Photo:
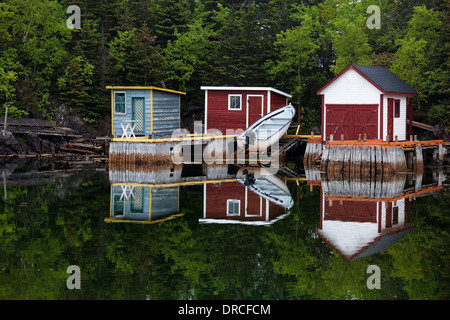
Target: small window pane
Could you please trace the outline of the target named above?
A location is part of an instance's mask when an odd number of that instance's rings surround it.
[[[401,101],[397,100],[395,102],[395,117],[400,117],[400,102]]]
[[[241,109],[241,96],[233,95],[229,97],[230,101],[229,99],[230,106],[228,107],[231,109]]]
[[[239,216],[240,214],[240,200],[227,200],[227,215],[230,216]]]
[[[120,113],[125,113],[125,93],[115,93],[115,112]]]

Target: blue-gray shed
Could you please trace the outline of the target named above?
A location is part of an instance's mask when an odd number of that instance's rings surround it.
[[[180,97],[187,93],[168,89],[151,86],[107,86],[106,88],[111,90],[111,114],[112,136],[122,136],[127,125],[132,125],[135,136],[150,136],[155,137],[169,135],[175,130],[180,129]]]

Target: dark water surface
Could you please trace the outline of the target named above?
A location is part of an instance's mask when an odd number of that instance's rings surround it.
[[[148,185],[136,176],[116,175],[92,168],[80,170],[60,170],[54,173],[4,173],[0,212],[0,299],[253,299],[401,299],[448,299],[450,295],[450,196],[445,184],[437,185],[439,174],[426,172],[418,191],[414,179],[403,180],[399,186],[389,186],[393,194],[385,194],[381,200],[363,194],[355,195],[355,191],[366,189],[376,195],[378,186],[351,186],[329,182],[281,179],[289,189],[293,202],[288,210],[230,178],[205,184],[194,182]],[[66,282],[70,274],[66,271],[71,264],[80,268],[81,289],[69,289]],[[367,270],[369,266],[378,266],[380,289],[367,287],[373,272]]]

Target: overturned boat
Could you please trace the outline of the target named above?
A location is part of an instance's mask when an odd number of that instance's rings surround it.
[[[294,202],[291,196],[289,189],[281,179],[267,169],[260,167],[251,167],[247,168],[242,168],[237,172],[236,177],[237,180],[249,189],[258,195],[276,204],[288,209],[292,207]]]
[[[279,109],[272,111],[255,122],[236,138],[237,142],[239,148],[251,151],[262,151],[266,150],[281,139],[288,129],[296,112],[294,107],[290,104]]]

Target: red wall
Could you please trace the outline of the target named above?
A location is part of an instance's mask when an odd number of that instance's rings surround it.
[[[266,200],[263,198],[261,203],[259,196],[250,190],[247,191],[247,205],[249,210],[249,214],[259,214],[262,210],[262,216],[245,217],[245,186],[236,181],[237,182],[231,182],[221,183],[220,185],[208,184],[206,186],[206,219],[227,219],[245,221],[265,221],[266,217]],[[233,199],[240,200],[240,216],[227,216],[226,212],[228,199]],[[273,219],[285,213],[284,208],[269,201],[269,220]]]
[[[341,201],[333,201],[331,207],[328,200],[325,200],[325,220],[337,220],[341,221],[362,222],[366,222],[377,223],[377,202],[367,201],[359,201],[343,200],[341,205]]]
[[[268,99],[266,90],[261,91],[259,90],[207,90],[207,129],[216,129],[221,130],[222,134],[226,134],[226,129],[240,129],[244,130],[248,127],[246,125],[247,107],[247,95],[263,95],[263,106],[264,114],[267,114],[267,105]],[[228,94],[242,94],[242,110],[228,110]],[[271,112],[286,105],[286,97],[275,92],[271,92]]]

